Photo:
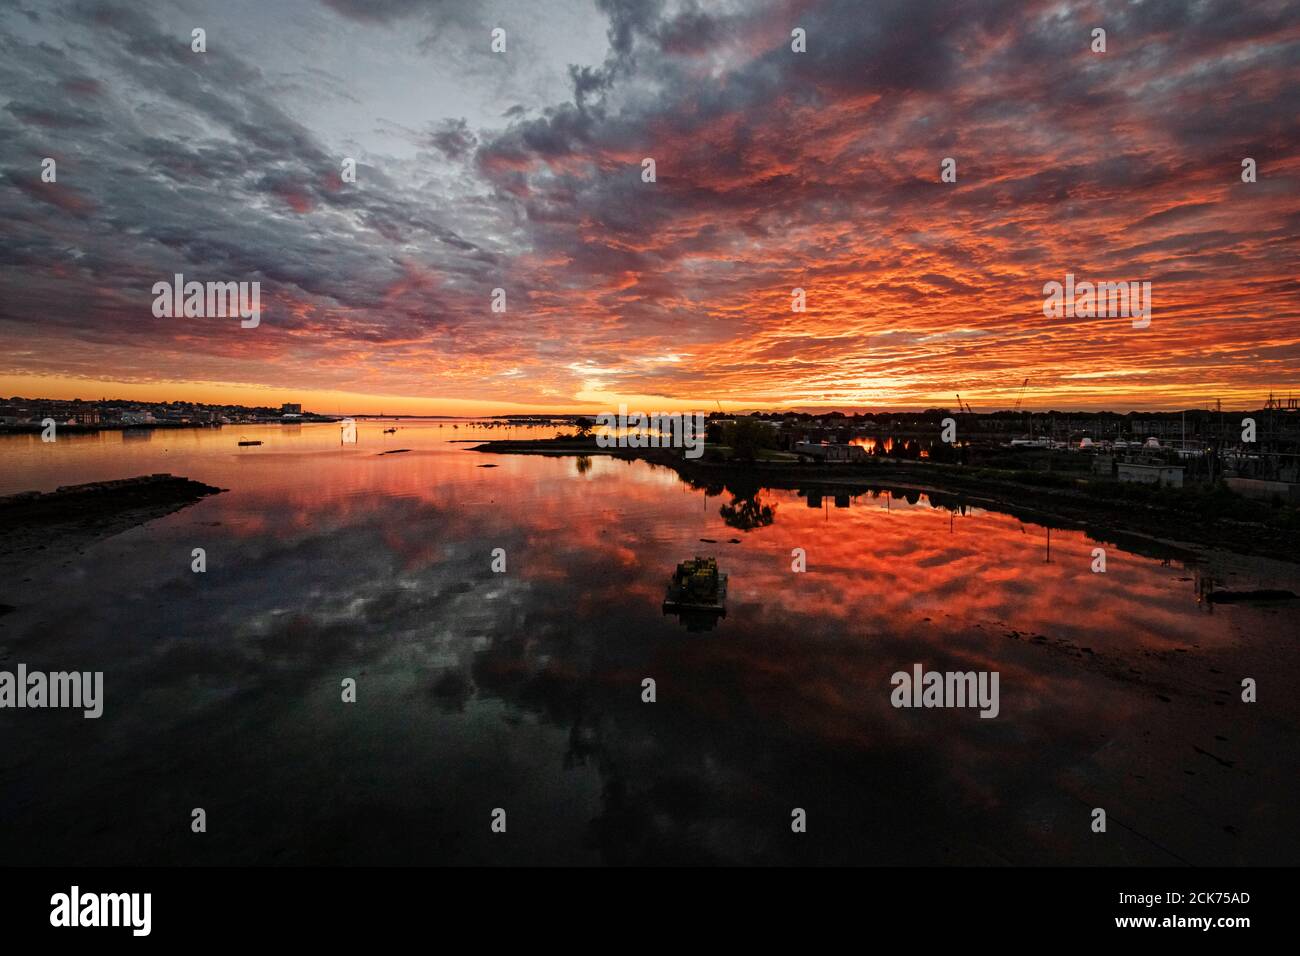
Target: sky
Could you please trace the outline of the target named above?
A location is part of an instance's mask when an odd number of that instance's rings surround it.
[[[0,395],[302,404],[322,412],[461,413],[742,408],[909,409],[968,402],[978,411],[1024,407],[1067,409],[1259,408],[1270,391],[1300,393],[1300,5],[1282,0],[1165,0],[1087,3],[984,0],[325,0],[132,2],[6,0],[0,11]],[[255,329],[226,316],[155,316],[153,286],[180,273],[190,282],[259,282],[261,317]],[[1044,315],[1044,285],[1076,280],[1151,283],[1151,320]],[[193,29],[205,30],[206,52],[192,50]]]

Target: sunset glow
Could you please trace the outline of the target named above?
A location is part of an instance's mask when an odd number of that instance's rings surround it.
[[[240,40],[191,56],[186,15],[89,2],[71,20],[4,12],[0,296],[3,394],[302,404],[322,412],[435,414],[600,410],[620,403],[669,408],[913,408],[952,404],[957,391],[979,411],[1023,405],[1036,408],[1251,407],[1295,387],[1300,354],[1296,241],[1300,196],[1298,27],[1279,2],[1220,9],[1181,4],[1154,19],[1144,5],[887,3],[639,4],[607,0],[466,8],[330,0],[319,4],[231,4],[204,19],[210,37],[237,30]],[[201,280],[261,282],[263,321],[255,330],[223,318],[154,318],[149,287],[178,273]],[[1045,318],[1042,287],[1069,273],[1100,280],[1152,282],[1152,324],[1139,331],[1123,318]],[[483,38],[500,22],[517,41],[508,55],[493,55]],[[1108,52],[1091,52],[1088,37],[1097,22],[1108,27]],[[791,52],[792,27],[807,30],[807,53]],[[42,181],[42,157],[58,160],[58,182]],[[356,183],[339,180],[344,157],[357,158]],[[943,158],[956,159],[956,182],[940,181]],[[793,289],[806,290],[806,312],[791,312]],[[656,160],[656,182],[641,181],[644,157]],[[1243,159],[1257,163],[1257,182],[1242,182]],[[493,289],[505,290],[506,312],[491,311]]]

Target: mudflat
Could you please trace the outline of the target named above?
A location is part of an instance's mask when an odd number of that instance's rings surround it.
[[[66,561],[92,543],[172,513],[224,489],[169,474],[154,474],[117,480],[65,486],[48,493],[26,492],[0,498],[0,578],[6,590],[22,582],[17,574],[38,565]]]

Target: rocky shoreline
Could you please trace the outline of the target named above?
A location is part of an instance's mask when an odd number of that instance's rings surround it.
[[[62,524],[69,521],[106,519],[119,512],[163,505],[186,504],[209,495],[220,493],[223,489],[164,473],[157,473],[152,475],[58,487],[54,492],[31,491],[0,497],[0,519],[5,533],[15,526],[33,522]]]
[[[0,497],[0,583],[6,592],[23,584],[22,575],[36,565],[65,561],[97,541],[178,511],[208,496],[222,493],[224,489],[169,474],[155,474],[130,478],[61,487],[46,493],[32,491]],[[0,611],[13,606],[0,604]]]

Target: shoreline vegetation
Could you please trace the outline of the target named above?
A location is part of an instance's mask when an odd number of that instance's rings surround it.
[[[719,494],[725,491],[739,498],[751,498],[762,488],[804,491],[827,495],[889,492],[904,498],[924,493],[939,507],[977,506],[1050,527],[1080,529],[1096,539],[1162,558],[1197,558],[1197,548],[1209,548],[1300,564],[1300,509],[1241,497],[1224,486],[1171,488],[1068,474],[876,457],[854,462],[817,463],[757,459],[743,461],[707,453],[718,446],[709,445],[703,458],[685,459],[682,449],[599,447],[592,436],[561,436],[551,439],[488,440],[468,450],[486,453],[579,457],[599,455],[674,469],[688,484]]]

